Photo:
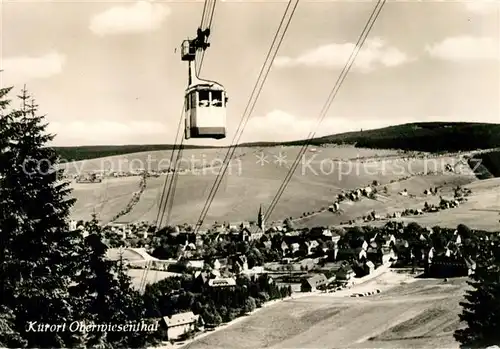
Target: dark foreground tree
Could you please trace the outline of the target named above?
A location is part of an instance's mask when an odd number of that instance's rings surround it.
[[[54,137],[46,133],[42,116],[36,115],[36,106],[30,100],[25,90],[18,97],[21,105],[19,109],[8,109],[8,104],[3,101],[2,114],[0,118],[0,149],[1,153],[0,178],[0,224],[2,273],[0,273],[0,283],[3,287],[0,301],[0,305],[11,311],[11,336],[23,338],[29,347],[51,347],[78,346],[82,344],[80,334],[67,331],[52,331],[34,332],[37,324],[64,324],[74,319],[68,287],[78,267],[78,261],[75,251],[79,241],[78,234],[69,232],[67,219],[74,200],[67,198],[69,193],[68,184],[57,180],[57,172],[55,168],[57,157],[54,151],[45,145]]]
[[[127,274],[122,258],[118,261],[111,261],[106,256],[108,248],[103,241],[103,231],[94,215],[92,220],[85,225],[85,230],[88,235],[85,237],[81,255],[82,268],[76,279],[76,284],[71,287],[71,293],[79,302],[78,311],[80,321],[96,324],[139,324],[143,318],[146,324],[145,309],[142,298],[139,293],[132,288],[131,281]],[[156,331],[149,332],[142,329],[126,331],[96,331],[89,333],[86,337],[86,343],[88,347],[129,348],[136,348],[143,347],[154,340]]]
[[[68,347],[106,347],[110,348],[131,347],[143,347],[151,336],[142,328],[138,330],[89,332],[85,333],[80,329],[72,330],[68,327],[78,321],[96,325],[113,324],[122,325],[141,322],[144,313],[140,295],[132,289],[130,279],[125,273],[124,265],[107,261],[105,257],[107,246],[102,243],[102,231],[94,219],[87,227],[91,234],[84,239],[82,231],[71,231],[69,227],[69,213],[75,199],[70,199],[69,183],[61,180],[61,171],[56,169],[58,159],[55,151],[46,145],[54,136],[46,133],[42,116],[37,116],[37,108],[24,90],[18,98],[21,105],[18,109],[11,108],[6,96],[10,89],[0,89],[0,302],[0,346],[49,348]],[[48,331],[39,326],[53,325]]]
[[[460,319],[466,323],[466,328],[455,331],[455,338],[461,343],[463,348],[483,348],[500,343],[500,247],[491,245],[489,241],[483,241],[478,259],[475,273],[471,276],[472,280],[467,283],[473,288],[467,291],[465,296],[466,302],[459,303],[463,309],[460,315]]]
[[[0,225],[9,203],[9,199],[2,194],[3,182],[5,168],[9,165],[6,161],[6,153],[8,153],[10,141],[8,135],[10,131],[6,110],[11,102],[7,99],[7,95],[12,88],[1,88],[0,91],[0,176]],[[15,317],[13,314],[12,309],[1,301],[5,292],[3,284],[0,288],[0,347],[22,347],[26,345],[19,333],[15,331],[15,327],[14,323]],[[6,274],[8,269],[6,262],[6,257],[8,252],[7,247],[8,236],[4,233],[0,226],[0,283],[7,282]]]

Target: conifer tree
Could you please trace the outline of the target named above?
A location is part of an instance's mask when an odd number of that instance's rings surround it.
[[[10,130],[5,111],[11,102],[6,97],[12,88],[0,88],[0,176],[0,192],[2,191],[3,185],[3,178],[4,167],[9,165],[4,161],[9,149],[9,141],[8,134]],[[9,307],[0,301],[0,346],[23,346],[27,343],[13,342],[15,337],[21,337],[15,332],[14,327],[12,311]],[[4,289],[3,285],[7,281],[5,277],[7,269],[6,258],[8,252],[7,247],[7,237],[0,228],[0,286],[0,299],[3,298]],[[9,200],[0,194],[0,220],[7,209]]]
[[[96,215],[93,215],[92,220],[86,224],[85,229],[88,234],[85,239],[81,253],[81,259],[83,267],[77,277],[76,284],[71,289],[71,294],[79,300],[78,313],[82,315],[78,319],[86,323],[101,324],[124,324],[138,323],[142,320],[146,321],[145,316],[145,308],[139,293],[133,289],[130,278],[127,274],[122,258],[118,261],[111,261],[106,256],[108,248],[103,241],[104,236],[102,228],[98,223]],[[136,332],[131,331],[123,332],[109,332],[95,331],[87,335],[87,346],[94,348],[113,348],[128,347],[139,348],[154,340],[156,333]]]
[[[488,240],[483,242],[480,248],[481,252],[476,263],[476,268],[475,272],[471,277],[472,280],[467,282],[473,288],[467,291],[465,296],[466,302],[461,302],[462,310],[462,314],[460,314],[460,320],[466,322],[466,328],[455,331],[455,338],[461,343],[464,348],[483,348],[500,344],[500,247],[490,245]]]
[[[67,289],[79,264],[74,252],[79,238],[69,231],[67,221],[70,209],[74,200],[66,198],[69,193],[68,184],[56,180],[57,172],[55,168],[57,157],[53,149],[45,146],[54,137],[45,132],[44,116],[37,116],[37,106],[31,102],[25,89],[19,97],[22,106],[18,109],[8,110],[8,102],[2,101],[2,114],[0,120],[1,157],[0,174],[0,224],[2,272],[0,276],[2,287],[0,306],[11,312],[10,320],[3,318],[2,321],[8,321],[13,336],[20,335],[28,347],[77,347],[80,343],[80,334],[68,331],[62,332],[54,331],[36,332],[30,331],[29,322],[41,324],[61,324],[70,322],[73,318],[71,300]],[[4,97],[10,89],[2,89],[0,95]],[[15,346],[23,346],[22,342]]]

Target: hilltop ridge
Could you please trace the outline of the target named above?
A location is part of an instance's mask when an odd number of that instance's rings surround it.
[[[326,144],[337,144],[354,145],[360,148],[389,149],[396,149],[431,152],[449,152],[496,148],[500,146],[500,124],[477,123],[467,122],[417,122],[371,130],[350,132],[315,138],[309,141],[311,145],[320,146]],[[143,144],[141,145],[110,145],[54,147],[60,156],[67,161],[74,161],[140,152],[164,150],[171,150],[174,146],[170,144]],[[308,140],[298,140],[283,142],[257,142],[243,143],[238,146],[245,147],[295,146],[305,144]],[[185,149],[225,148],[225,147],[184,145]]]

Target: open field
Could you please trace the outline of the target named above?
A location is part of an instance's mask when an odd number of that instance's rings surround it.
[[[470,202],[459,208],[415,218],[426,225],[442,219],[452,221],[456,226],[456,214],[471,222],[480,224],[480,228],[496,228],[497,219],[494,212],[481,211],[486,220],[473,222],[479,211],[472,211],[477,207],[483,208],[494,207],[495,192],[500,186],[495,184],[484,190],[466,165],[458,165],[455,173],[421,175],[422,173],[441,172],[447,164],[458,164],[458,159],[445,156],[437,158],[403,159],[395,151],[362,149],[347,146],[340,148],[318,148],[316,152],[307,152],[301,159],[295,174],[271,216],[270,220],[279,220],[288,217],[298,218],[308,212],[317,212],[307,218],[297,220],[297,224],[307,226],[332,225],[365,215],[373,210],[382,215],[408,208],[422,208],[425,201],[436,204],[440,197],[428,197],[422,194],[424,190],[434,186],[442,186],[441,196],[451,195],[453,186],[470,184],[473,192]],[[265,148],[240,148],[224,178],[204,222],[254,220],[259,204],[268,205],[277,191],[289,168],[299,151],[299,147],[269,147]],[[192,170],[179,174],[172,213],[171,223],[195,223],[217,175],[226,150],[222,149],[195,150],[184,150],[182,168]],[[73,211],[74,219],[87,219],[95,210],[104,223],[125,207],[139,185],[139,177],[105,179],[102,183],[88,184],[74,184],[74,195],[78,200]],[[124,171],[142,168],[156,169],[160,167],[168,167],[169,151],[160,151],[89,160],[85,162],[68,164],[68,171],[73,173],[82,166],[87,171],[103,169]],[[147,186],[139,201],[129,213],[119,220],[125,222],[141,220],[155,221],[158,210],[158,204],[165,180],[165,176],[147,178]],[[368,185],[375,180],[379,182],[379,191],[386,185],[389,192],[376,200],[364,198],[359,202],[345,202],[341,204],[342,214],[320,212],[334,201],[339,192]],[[406,188],[415,197],[402,197],[396,193]],[[266,156],[264,164],[257,163],[258,157],[262,153]],[[277,160],[281,151],[284,161],[280,164]]]
[[[352,293],[369,287],[382,289],[382,293],[371,297],[355,298],[331,294],[322,294],[285,301],[263,309],[241,321],[212,334],[199,339],[189,345],[189,349],[231,349],[270,348],[278,349],[321,348],[459,348],[452,336],[453,332],[459,325],[458,316],[460,309],[459,304],[466,286],[464,277],[445,283],[441,280],[425,279],[404,280],[404,277],[396,276],[392,272],[388,272],[377,279],[353,288]]]
[[[145,274],[143,269],[128,269],[127,273],[131,278],[132,285],[138,290],[142,284],[144,276],[146,276],[146,284],[153,284],[167,278],[182,275],[180,274],[166,271],[150,270]]]
[[[431,226],[456,227],[460,222],[472,228],[479,229],[500,231],[500,177],[486,180],[476,181],[465,186],[471,189],[474,193],[468,197],[469,201],[456,208],[435,213],[419,216],[402,218],[397,220],[409,222],[413,221],[422,225]],[[385,224],[382,222],[373,222],[369,225]]]

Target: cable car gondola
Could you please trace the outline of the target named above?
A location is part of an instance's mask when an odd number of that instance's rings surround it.
[[[199,49],[205,50],[210,45],[204,40],[209,34],[209,30],[203,31],[199,29],[197,38],[192,40],[186,40],[182,43],[181,52],[181,60],[188,61],[189,67],[189,82],[188,87],[185,91],[185,139],[196,138],[208,138],[220,140],[226,138],[226,106],[228,98],[225,90],[223,86],[217,82],[198,78],[196,71],[196,67],[192,68],[192,62],[195,61],[196,51]],[[195,74],[191,73],[195,68]]]
[[[185,94],[185,139],[196,138],[204,138],[223,139],[226,135],[226,107],[227,99],[225,90],[223,86],[215,82],[207,82],[199,80],[187,88]]]

